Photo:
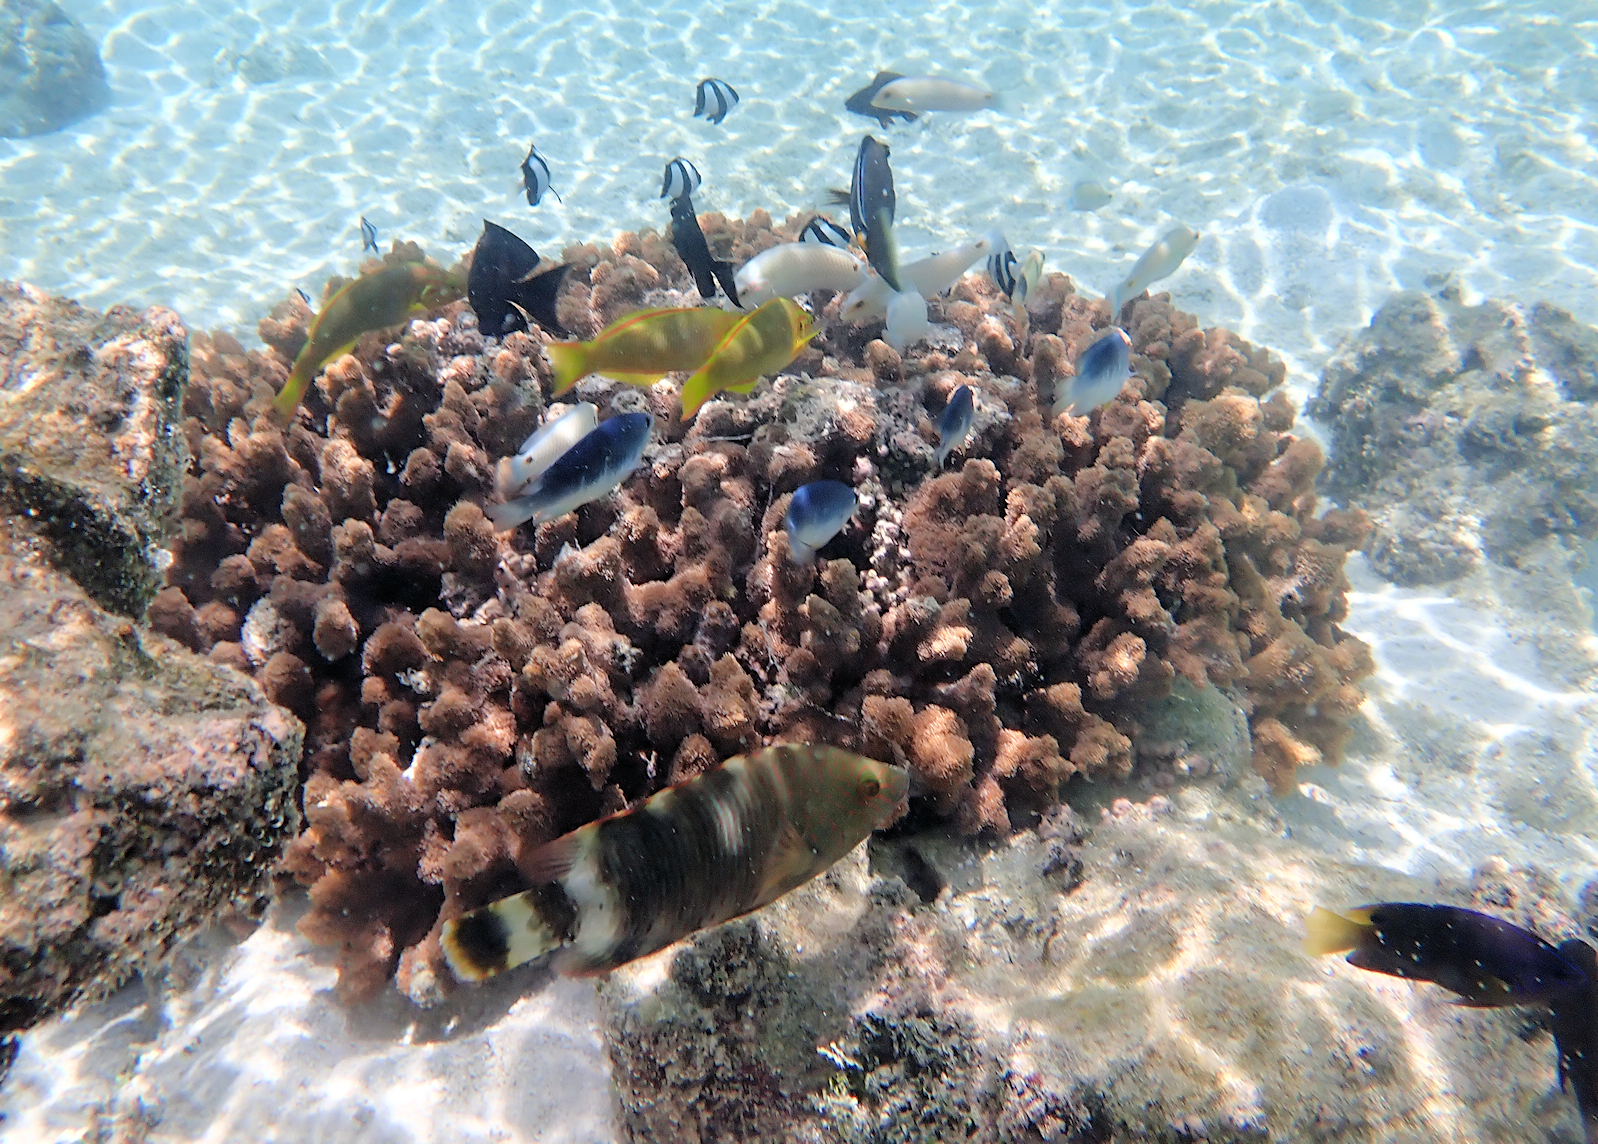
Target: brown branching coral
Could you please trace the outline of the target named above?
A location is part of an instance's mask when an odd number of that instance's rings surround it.
[[[829,741],[910,766],[919,800],[969,831],[1009,831],[1057,803],[1068,780],[1129,775],[1143,707],[1178,677],[1232,689],[1253,714],[1257,765],[1282,790],[1302,763],[1335,759],[1370,662],[1363,646],[1341,634],[1343,553],[1361,537],[1358,517],[1314,517],[1318,450],[1291,434],[1292,407],[1266,393],[1282,379],[1281,364],[1223,330],[1203,330],[1161,296],[1131,306],[1135,375],[1120,399],[1087,417],[1051,417],[1051,390],[1108,316],[1057,274],[1040,286],[1028,331],[987,283],[970,276],[932,305],[933,337],[899,355],[877,340],[880,328],[837,322],[838,299],[814,298],[824,331],[785,374],[744,397],[713,401],[683,425],[674,381],[639,390],[591,377],[573,395],[611,412],[650,410],[660,430],[638,469],[612,497],[540,526],[496,536],[485,517],[495,463],[535,427],[550,397],[540,333],[485,339],[463,304],[331,363],[286,430],[264,415],[310,313],[286,302],[261,327],[268,350],[247,352],[226,336],[196,337],[186,430],[196,458],[184,488],[184,533],[151,622],[188,645],[252,672],[307,721],[304,831],[284,867],[313,890],[305,931],[337,947],[344,993],[361,997],[392,975],[421,1003],[444,985],[435,942],[440,922],[518,885],[518,862],[542,841],[768,741]],[[591,330],[636,306],[693,303],[691,280],[669,244],[647,230],[605,248],[573,247],[559,312],[572,330]],[[811,565],[793,562],[783,519],[791,491],[822,477],[847,481],[860,497],[856,517]],[[798,230],[758,215],[744,223],[707,215],[703,228],[717,256],[739,261]],[[972,435],[948,472],[935,472],[936,415],[961,383],[980,393]]]

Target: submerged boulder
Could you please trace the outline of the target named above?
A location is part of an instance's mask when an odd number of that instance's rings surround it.
[[[24,137],[54,132],[106,108],[110,101],[110,88],[97,45],[57,4],[42,0],[0,0],[0,137]]]

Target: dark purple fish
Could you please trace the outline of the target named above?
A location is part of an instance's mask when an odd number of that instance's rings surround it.
[[[1551,1000],[1552,1028],[1558,1059],[1558,1074],[1562,1092],[1568,1086],[1575,1096],[1582,1121],[1586,1144],[1598,1144],[1598,952],[1581,939],[1569,939],[1557,947],[1559,953],[1585,975],[1585,983]]]

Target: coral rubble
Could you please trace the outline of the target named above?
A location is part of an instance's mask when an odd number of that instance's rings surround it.
[[[1370,658],[1343,633],[1343,554],[1365,527],[1357,514],[1314,515],[1319,450],[1294,434],[1279,361],[1224,330],[1205,330],[1161,296],[1131,305],[1134,375],[1118,400],[1089,417],[1048,417],[1053,387],[1110,316],[1055,274],[1036,291],[1029,331],[987,282],[969,276],[931,307],[931,338],[899,354],[880,340],[881,326],[839,323],[839,298],[817,300],[824,331],[785,372],[747,397],[713,400],[684,424],[674,381],[641,390],[590,377],[572,395],[610,413],[648,409],[660,429],[641,466],[613,497],[532,529],[497,536],[484,516],[497,459],[515,449],[544,413],[551,378],[537,335],[486,339],[462,304],[392,340],[371,334],[327,368],[286,430],[264,414],[305,336],[310,310],[291,299],[260,325],[268,349],[247,352],[229,335],[195,336],[185,428],[195,459],[183,492],[184,530],[154,622],[191,647],[254,673],[269,695],[306,719],[305,830],[284,867],[312,889],[305,931],[337,946],[344,993],[364,996],[395,972],[409,996],[426,1003],[442,988],[437,923],[517,885],[519,859],[549,837],[766,741],[830,742],[912,767],[919,802],[969,833],[1012,830],[1056,804],[1067,780],[1130,774],[1143,710],[1184,677],[1194,688],[1227,687],[1250,714],[1256,766],[1283,790],[1300,764],[1336,758]],[[560,321],[582,336],[638,306],[692,303],[692,280],[668,243],[646,230],[602,248],[570,247]],[[793,562],[782,520],[793,489],[827,477],[848,482],[860,496],[856,519],[808,565]],[[799,230],[758,213],[745,223],[707,214],[702,226],[716,256],[742,260]],[[961,383],[979,395],[971,436],[945,472],[934,471],[937,414]]]
[[[1394,297],[1373,317],[1369,327],[1350,336],[1329,363],[1310,409],[1332,431],[1332,460],[1323,477],[1328,493],[1371,514],[1370,559],[1379,572],[1400,584],[1413,585],[1454,580],[1477,568],[1484,559],[1512,568],[1543,563],[1545,540],[1589,541],[1598,538],[1598,500],[1591,483],[1598,455],[1598,332],[1545,302],[1533,306],[1490,300],[1469,307],[1449,288],[1437,297],[1412,291]]]

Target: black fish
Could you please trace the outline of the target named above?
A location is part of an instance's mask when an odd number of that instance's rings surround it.
[[[363,253],[368,250],[375,254],[380,254],[377,238],[377,229],[363,215],[360,219],[360,228],[363,245]]]
[[[1318,907],[1310,916],[1304,950],[1314,955],[1352,950],[1346,960],[1357,967],[1398,977],[1436,983],[1460,995],[1463,1004],[1482,1007],[1537,1003],[1586,984],[1586,975],[1565,954],[1527,930],[1478,911],[1453,906],[1413,903],[1375,903],[1348,911],[1346,917]]]
[[[901,289],[898,276],[897,252],[892,233],[896,204],[892,172],[889,162],[890,148],[868,134],[863,139],[857,154],[848,195],[852,226],[857,237],[861,238],[870,264],[896,293]],[[832,191],[833,201],[840,201],[841,192]]]
[[[701,296],[707,300],[714,298],[718,279],[735,306],[739,304],[732,265],[728,262],[714,260],[698,222],[690,195],[684,194],[672,200],[671,207],[673,243],[679,255],[692,273]]]
[[[550,183],[550,171],[547,161],[537,151],[535,145],[530,145],[528,154],[521,165],[521,172],[523,177],[527,200],[530,206],[538,206],[545,192],[554,193],[558,201],[563,201],[559,193],[554,191]]]
[[[849,232],[825,216],[816,216],[810,220],[802,230],[799,241],[804,242],[813,242],[841,248],[849,248],[852,244],[852,237]]]
[[[1560,943],[1557,950],[1586,976],[1586,984],[1552,1000],[1552,1030],[1556,1046],[1559,1082],[1563,1092],[1568,1082],[1575,1095],[1587,1144],[1598,1144],[1598,955],[1590,945],[1577,938]]]
[[[872,105],[872,101],[883,86],[902,77],[901,73],[886,71],[879,71],[870,84],[851,95],[845,102],[845,109],[852,113],[877,119],[881,127],[888,128],[896,116],[901,117],[906,121],[914,121],[917,117],[917,113],[877,108]]]
[[[563,264],[541,273],[537,272],[539,257],[531,247],[509,230],[484,219],[484,230],[476,245],[467,279],[468,300],[477,317],[480,331],[487,336],[501,337],[516,330],[527,330],[529,317],[550,332],[566,334],[557,317],[556,300],[568,266]]]
[[[713,78],[707,78],[700,81],[697,87],[694,116],[698,117],[702,115],[710,124],[719,125],[730,111],[739,101],[739,96],[736,90],[724,81]]]
[[[674,199],[686,194],[690,195],[701,186],[701,176],[692,162],[678,156],[667,164],[659,197]]]

